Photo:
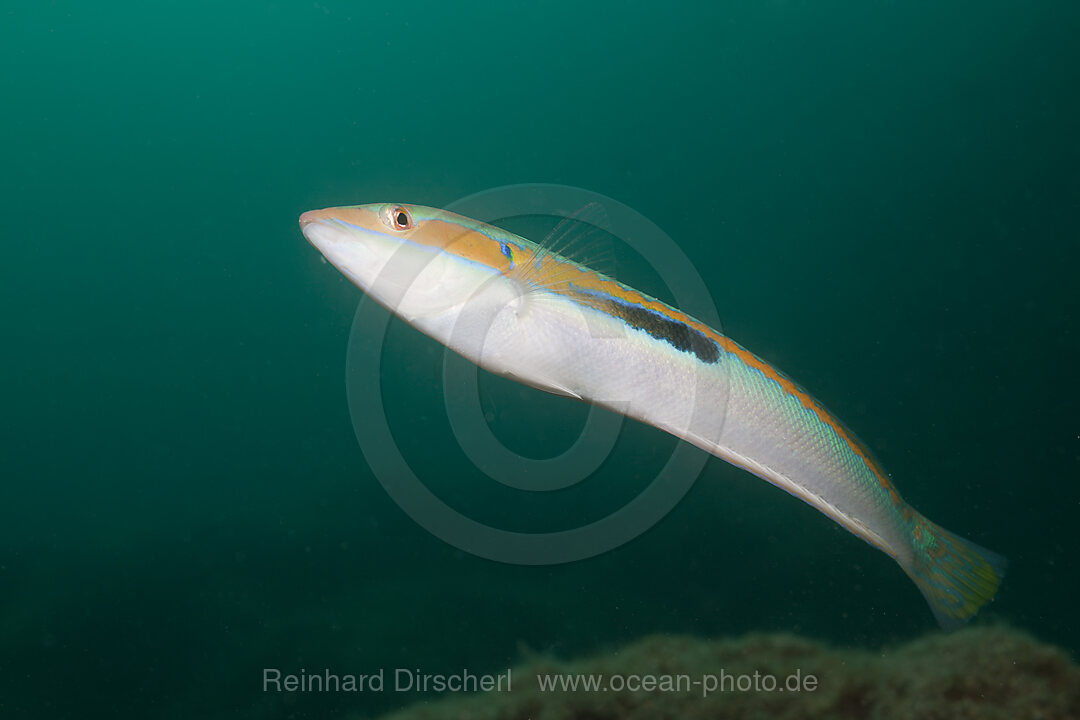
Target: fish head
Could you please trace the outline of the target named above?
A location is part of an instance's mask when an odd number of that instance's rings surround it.
[[[383,203],[329,208],[302,213],[299,220],[302,233],[321,253],[351,281],[381,304],[408,320],[438,315],[458,309],[472,298],[489,295],[491,286],[507,278],[519,257],[527,251],[528,242],[509,232],[441,210],[417,205]]]

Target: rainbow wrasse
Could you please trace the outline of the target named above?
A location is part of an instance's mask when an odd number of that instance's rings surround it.
[[[545,390],[604,406],[670,433],[793,494],[896,560],[919,588],[942,627],[954,628],[972,617],[997,591],[1006,567],[1005,559],[936,525],[905,502],[878,461],[859,440],[820,403],[781,372],[728,337],[676,309],[511,232],[440,210],[414,205],[378,204],[311,210],[299,218],[303,234],[336,267],[366,293],[418,329],[487,370]]]

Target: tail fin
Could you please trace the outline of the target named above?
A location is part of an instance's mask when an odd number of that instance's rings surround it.
[[[915,518],[913,539],[914,555],[909,562],[901,564],[928,602],[939,624],[946,630],[956,629],[976,614],[981,607],[992,599],[1002,581],[1008,563],[1004,557],[963,539],[919,515]]]

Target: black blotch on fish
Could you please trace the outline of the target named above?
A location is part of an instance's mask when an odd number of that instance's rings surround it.
[[[681,322],[667,318],[651,310],[613,300],[604,303],[607,312],[655,338],[667,342],[678,350],[692,353],[705,363],[709,364],[716,363],[720,356],[718,346],[701,332]]]

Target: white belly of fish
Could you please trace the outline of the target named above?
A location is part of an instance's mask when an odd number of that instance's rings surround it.
[[[489,371],[544,390],[593,402],[690,440],[696,436],[714,446],[719,442],[726,413],[726,377],[718,366],[708,369],[691,353],[680,352],[660,340],[628,328],[622,321],[554,294],[537,291],[523,294],[512,281],[489,282],[467,302],[438,315],[414,318],[414,326]]]

